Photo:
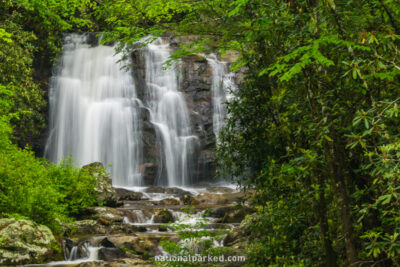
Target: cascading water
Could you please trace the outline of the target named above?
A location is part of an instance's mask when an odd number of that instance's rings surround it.
[[[218,144],[219,140],[219,135],[221,130],[224,126],[224,120],[226,116],[226,109],[225,105],[232,97],[232,92],[236,90],[237,86],[234,81],[234,73],[229,71],[229,63],[219,61],[216,56],[213,54],[206,58],[208,62],[212,68],[212,74],[213,72],[211,89],[212,93],[213,115],[213,131],[216,137]]]
[[[130,72],[122,69],[118,61],[122,58],[115,54],[113,47],[99,45],[92,47],[88,44],[88,35],[70,34],[65,39],[64,49],[59,70],[52,80],[50,91],[50,134],[45,151],[47,158],[54,162],[58,162],[71,155],[75,162],[81,165],[99,161],[107,166],[111,164],[110,170],[113,178],[113,184],[119,186],[141,185],[141,175],[138,168],[142,162],[141,131],[139,116],[138,100]]]
[[[50,133],[45,150],[46,157],[54,162],[59,162],[70,156],[80,166],[98,161],[110,168],[114,186],[131,187],[145,185],[141,173],[144,165],[141,109],[150,111],[150,121],[156,130],[160,145],[161,144],[158,185],[175,186],[186,186],[192,183],[191,172],[198,137],[192,134],[189,114],[184,95],[179,90],[178,73],[175,66],[165,68],[164,64],[171,54],[171,48],[161,37],[138,51],[142,56],[144,64],[144,84],[136,88],[144,92],[142,100],[138,98],[131,71],[121,68],[121,55],[115,53],[113,46],[89,45],[89,35],[71,34],[65,37],[64,50],[56,74],[52,79],[50,91]],[[229,91],[236,88],[233,79],[233,74],[229,72],[228,64],[217,60],[212,54],[207,59],[213,70],[212,86],[213,120],[213,130],[218,141],[219,132],[223,126],[223,120],[225,116],[225,103],[230,97]]]
[[[170,53],[170,49],[169,44],[165,44],[160,37],[152,43],[147,45],[142,51],[145,62],[145,78],[147,89],[146,103],[149,107],[151,111],[151,121],[156,127],[162,142],[163,157],[165,164],[166,175],[167,179],[166,183],[162,181],[158,183],[170,186],[185,185],[190,184],[189,166],[191,159],[190,159],[195,143],[197,137],[191,134],[190,123],[186,103],[182,93],[178,91],[178,83],[177,74],[174,66],[165,69],[163,64],[169,59]]]

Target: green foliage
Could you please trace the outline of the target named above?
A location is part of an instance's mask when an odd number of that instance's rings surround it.
[[[2,130],[0,138],[0,211],[3,216],[13,217],[17,214],[33,220],[37,222],[51,226],[55,231],[59,226],[56,218],[67,221],[69,216],[78,214],[86,208],[95,204],[94,179],[87,171],[74,168],[71,162],[67,161],[59,165],[48,164],[43,160],[35,158],[33,152],[28,149],[22,150],[11,144],[7,137],[10,129],[4,121],[0,125]],[[8,130],[4,135],[4,129]]]
[[[61,195],[63,201],[58,205],[63,205],[65,212],[69,215],[79,215],[87,208],[96,205],[95,178],[95,177],[91,175],[89,170],[83,169],[77,169],[73,164],[72,159],[67,159],[59,165],[49,164],[47,167],[48,174],[56,189]]]
[[[49,225],[54,231],[60,228],[59,222],[70,220],[69,216],[78,214],[88,207],[96,204],[96,195],[94,189],[94,179],[87,170],[77,169],[73,166],[70,160],[65,161],[59,165],[49,164],[43,159],[39,159],[35,157],[33,152],[29,148],[21,149],[12,143],[10,139],[13,130],[10,124],[10,117],[16,117],[15,113],[10,113],[16,104],[13,100],[14,92],[0,85],[1,104],[0,113],[0,212],[1,216],[31,219],[39,223]]]

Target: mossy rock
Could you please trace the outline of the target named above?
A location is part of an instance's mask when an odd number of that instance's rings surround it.
[[[99,162],[96,162],[83,166],[83,168],[89,170],[90,175],[96,178],[95,183],[95,190],[97,193],[97,201],[99,205],[104,205],[114,207],[117,205],[117,195],[115,190],[112,185],[112,179],[109,174],[105,170],[103,164]]]
[[[51,230],[46,226],[37,224],[37,223],[27,220],[5,219],[0,219],[0,264],[5,265],[15,265],[26,264],[41,263],[55,259],[61,251]]]
[[[173,222],[175,221],[173,216],[171,212],[170,211],[166,209],[164,209],[156,211],[154,218],[154,222],[157,223],[166,223]]]

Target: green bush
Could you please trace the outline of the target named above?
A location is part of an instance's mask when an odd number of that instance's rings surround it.
[[[6,116],[0,117],[0,212],[2,216],[9,217],[22,217],[31,219],[39,223],[49,225],[54,231],[60,226],[59,221],[68,221],[70,216],[76,215],[80,213],[87,207],[95,204],[96,198],[94,178],[89,174],[87,170],[75,168],[71,160],[67,160],[58,165],[48,163],[43,159],[36,158],[33,153],[29,148],[21,149],[10,142],[10,135],[12,131]]]

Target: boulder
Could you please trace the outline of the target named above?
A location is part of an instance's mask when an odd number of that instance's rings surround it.
[[[171,187],[169,188],[165,188],[165,193],[173,195],[179,197],[183,195],[191,195],[191,193],[182,189],[175,187]]]
[[[147,194],[148,193],[162,193],[177,196],[175,197],[180,197],[184,195],[191,195],[191,193],[180,188],[174,187],[165,187],[155,186],[151,186],[146,189]]]
[[[238,203],[242,202],[245,198],[245,193],[241,192],[223,193],[219,193],[203,192],[196,196],[195,195],[195,199],[201,204],[216,205],[223,205],[233,203]],[[250,194],[249,192],[246,194]]]
[[[50,229],[46,226],[37,224],[37,223],[27,220],[5,219],[0,219],[0,265],[16,265],[32,263],[42,263],[51,260],[60,250],[56,241]]]
[[[200,203],[212,204],[216,205],[227,204],[230,202],[225,196],[226,195],[211,193],[207,192],[203,192],[196,196],[195,199],[196,200]]]
[[[125,258],[126,256],[126,254],[122,249],[118,248],[111,248],[103,247],[105,248],[100,248],[98,254],[99,260],[108,261],[113,261],[121,258]]]
[[[166,198],[168,199],[164,199],[158,202],[160,203],[158,204],[162,205],[173,206],[180,205],[180,201],[174,198]]]
[[[117,194],[117,198],[119,201],[123,200],[136,201],[144,199],[143,193],[141,192],[135,192],[128,190],[120,188],[116,188],[115,190]]]
[[[241,206],[225,206],[227,207],[223,207],[217,208],[210,213],[210,216],[213,217],[218,218],[217,223],[239,223],[244,219],[246,215],[251,213],[252,210],[250,208]]]
[[[88,169],[90,174],[96,178],[95,183],[95,190],[97,193],[97,201],[100,205],[103,204],[109,206],[116,206],[117,202],[117,195],[115,190],[112,185],[112,179],[109,175],[105,170],[103,164],[99,162],[94,162],[83,167],[84,169]]]
[[[180,201],[181,201],[183,205],[198,205],[200,202],[192,196],[190,195],[184,195],[180,197]]]
[[[250,233],[248,232],[250,231],[245,228],[240,226],[231,230],[226,236],[223,241],[224,246],[226,247],[230,247],[234,249],[237,249],[242,250],[246,248],[247,242],[248,237]]]
[[[72,233],[75,235],[95,235],[116,234],[125,233],[129,234],[137,232],[140,229],[136,226],[132,225],[121,222],[114,222],[105,220],[105,219],[100,218],[97,220],[84,220],[76,221],[73,228]]]
[[[102,235],[107,233],[107,229],[105,225],[101,224],[98,220],[81,220],[75,222],[74,228],[72,232],[75,234],[86,235],[94,234],[98,234]]]
[[[165,223],[174,222],[175,220],[172,214],[169,210],[165,209],[160,209],[162,210],[157,210],[154,216],[154,223]]]
[[[136,226],[123,223],[114,223],[110,225],[108,229],[108,234],[118,234],[122,233],[129,234],[135,233],[142,230],[141,227],[138,227]]]
[[[94,207],[89,209],[89,210],[93,215],[91,216],[93,220],[94,219],[102,219],[111,222],[122,222],[124,218],[124,213],[121,211],[115,208],[107,207]]]
[[[159,244],[160,238],[155,237],[153,238],[148,236],[124,235],[119,236],[108,236],[106,239],[113,244],[117,248],[119,248],[123,250],[128,251],[133,254],[138,254],[148,256],[154,256],[160,253],[159,248]]]

